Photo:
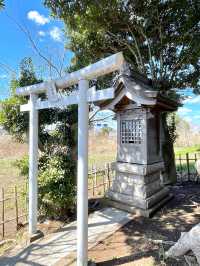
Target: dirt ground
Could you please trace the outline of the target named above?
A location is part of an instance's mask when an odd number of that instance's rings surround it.
[[[199,223],[200,217],[200,184],[189,184],[182,186],[175,186],[171,188],[171,192],[174,194],[174,198],[164,207],[151,218],[146,218],[133,215],[133,220],[123,227],[114,234],[94,247],[89,252],[89,260],[100,266],[122,265],[135,266],[183,266],[187,265],[184,258],[174,259],[163,259],[163,253],[171,246],[163,244],[155,244],[153,240],[173,241],[177,241],[180,236],[181,232],[188,231],[196,224]],[[54,222],[42,223],[40,228],[45,234],[47,233],[56,231],[63,224]],[[60,260],[56,266],[77,265],[73,262],[77,254],[71,254],[71,255]]]
[[[145,218],[134,216],[133,220],[113,235],[89,251],[89,258],[99,266],[122,265],[140,266],[167,265],[173,266],[177,265],[182,266],[186,265],[184,258],[176,260],[172,259],[165,260],[163,257],[164,251],[171,247],[163,244],[155,244],[151,240],[177,241],[181,232],[190,230],[194,224],[200,223],[200,185],[196,184],[188,184],[184,186],[175,186],[171,189],[174,195],[174,198],[163,209],[158,212],[151,218]]]

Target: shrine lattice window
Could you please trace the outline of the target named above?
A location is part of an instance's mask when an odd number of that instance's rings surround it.
[[[136,119],[132,120],[122,120],[120,124],[120,129],[121,143],[126,144],[141,144],[142,140],[142,120],[140,119]]]

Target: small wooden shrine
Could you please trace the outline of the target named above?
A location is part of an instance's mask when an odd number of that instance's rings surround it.
[[[164,165],[162,155],[162,139],[164,136],[162,126],[160,122],[160,117],[162,112],[169,112],[177,110],[177,102],[171,100],[153,89],[150,81],[141,76],[136,73],[132,73],[123,71],[117,78],[114,84],[115,98],[102,101],[98,105],[103,109],[110,109],[116,113],[117,127],[117,158],[113,166],[116,172],[111,189],[107,193],[108,203],[115,207],[133,212],[138,212],[144,216],[148,216],[171,198],[169,191],[161,182],[161,173],[164,169]]]

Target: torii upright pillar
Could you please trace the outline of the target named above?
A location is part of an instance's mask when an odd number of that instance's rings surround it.
[[[89,109],[88,105],[87,94],[89,87],[89,80],[80,80],[78,84],[79,86],[79,93],[78,116],[78,164],[77,187],[77,237],[79,240],[77,243],[77,266],[87,266],[88,264],[87,256],[88,246],[88,201],[87,203],[88,197],[88,121]]]
[[[38,199],[37,192],[37,186],[38,164],[38,111],[36,108],[36,103],[39,95],[31,93],[30,96],[30,102],[29,123],[29,233],[32,237],[37,231],[37,203]]]

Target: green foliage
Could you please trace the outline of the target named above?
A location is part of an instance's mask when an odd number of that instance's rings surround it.
[[[5,4],[4,5],[4,0],[0,0],[0,9],[4,8]]]
[[[74,174],[76,170],[76,166],[75,161],[72,161],[69,153],[64,153],[59,151],[55,154],[51,155],[46,152],[42,154],[39,159],[38,189],[39,210],[41,215],[53,218],[58,217],[63,218],[74,211],[75,202],[76,188],[75,178]],[[29,168],[28,163],[28,156],[21,159],[16,161],[15,165],[19,168],[22,175],[28,176],[28,172]]]
[[[113,129],[109,127],[105,127],[101,129],[101,133],[106,136],[110,135],[109,134],[112,130]]]
[[[29,157],[27,156],[25,156],[21,159],[19,159],[15,161],[15,166],[19,168],[21,175],[26,176],[28,176],[29,166]]]
[[[19,87],[27,86],[30,85],[40,83],[42,80],[37,79],[36,75],[35,74],[34,67],[32,61],[33,60],[29,57],[27,57],[23,59],[20,64],[20,77],[18,83]]]
[[[175,155],[177,156],[182,155],[186,155],[186,153],[192,154],[200,152],[200,145],[193,145],[195,146],[185,147],[179,148],[175,148]]]
[[[53,156],[46,156],[40,160],[40,168],[38,180],[39,184],[39,202],[41,214],[52,217],[66,217],[69,212],[73,212],[75,204],[76,187],[74,175],[75,171],[75,162],[72,161],[70,156],[66,154],[60,153],[62,154],[57,154]]]
[[[1,103],[0,119],[0,123],[4,128],[7,131],[19,141],[23,141],[24,137],[24,133],[26,133],[28,129],[28,113],[21,113],[20,110],[20,104],[26,103],[25,102],[24,98],[20,97],[12,96],[12,97],[5,100]]]
[[[53,0],[44,0],[45,4],[51,9],[53,15],[63,20],[66,26],[66,33],[69,37],[68,42],[68,46],[75,54],[74,63],[80,67],[88,64],[108,55],[119,51],[123,51],[128,62],[132,64],[133,68],[153,80],[156,88],[163,90],[169,90],[172,88],[182,88],[191,87],[196,91],[200,90],[198,82],[200,71],[199,59],[200,53],[199,40],[200,42],[199,18],[200,6],[199,1],[184,0],[172,1],[165,1],[159,0],[153,1],[143,0],[145,1],[137,0],[133,1],[115,0],[107,1],[77,0],[69,1],[61,0],[57,1]]]
[[[176,128],[176,115],[175,113],[171,113],[169,114],[168,114],[167,118],[167,122],[169,134],[171,142],[174,143],[177,137]]]
[[[188,171],[188,167],[189,165],[189,170],[190,174],[194,175],[195,174],[196,176],[197,171],[196,173],[195,161],[193,160],[188,163],[190,164],[187,164],[187,162],[185,158],[185,154],[182,156],[181,154],[182,159],[181,160],[181,165],[179,160],[176,160],[176,166],[177,172],[182,173],[187,173]]]

